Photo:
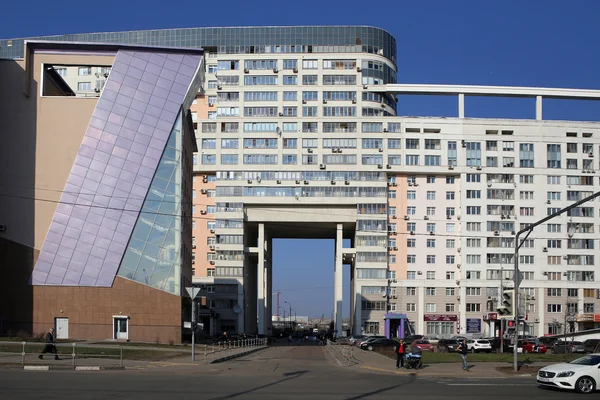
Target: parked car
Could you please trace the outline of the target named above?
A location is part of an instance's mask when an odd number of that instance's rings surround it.
[[[559,339],[555,337],[549,337],[543,336],[538,338],[538,342],[545,345],[547,348],[552,349],[554,345]]]
[[[424,335],[410,335],[405,338],[404,339],[406,344],[410,344],[414,341],[416,340],[420,340],[425,338]]]
[[[592,353],[596,352],[596,348],[600,347],[599,345],[600,341],[600,339],[588,339],[583,342],[583,344],[586,352],[591,353]]]
[[[368,336],[364,338],[357,341],[356,344],[357,347],[361,347],[361,345],[367,342],[377,339],[385,338],[385,336]]]
[[[489,341],[490,342],[491,350],[494,351],[499,350],[501,346],[502,343],[501,338],[495,337],[491,337],[487,338],[484,338],[484,339]],[[506,341],[505,340],[504,346],[506,349],[507,345]]]
[[[390,348],[395,351],[397,347],[398,342],[392,339],[382,338],[379,338],[364,342],[359,347],[364,350],[372,351],[377,348]]]
[[[483,352],[490,353],[492,349],[489,341],[484,339],[470,339],[472,340],[467,340],[467,346],[468,350],[474,353],[481,352]]]
[[[428,351],[433,352],[434,349],[432,344],[427,340],[423,339],[419,340],[415,340],[410,344],[421,349],[421,351]]]
[[[582,341],[559,341],[555,343],[555,344],[552,350],[554,354],[563,353],[586,353],[585,348]]]
[[[597,390],[600,379],[600,354],[589,354],[567,363],[554,364],[542,368],[538,371],[537,380],[538,385],[548,387],[571,390],[574,390],[580,393],[591,393]]]
[[[548,349],[545,345],[540,343],[536,341],[524,340],[526,341],[520,341],[520,343],[519,343],[523,353],[539,353],[543,354],[547,352]]]
[[[440,352],[456,352],[457,347],[461,344],[460,343],[459,341],[455,339],[440,339],[437,344],[437,351]]]
[[[351,336],[349,340],[351,345],[353,345],[357,344],[357,342],[363,339],[367,338],[367,336],[365,335],[357,335],[355,336]]]

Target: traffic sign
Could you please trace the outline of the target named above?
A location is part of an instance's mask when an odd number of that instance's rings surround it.
[[[186,290],[191,298],[194,299],[196,298],[200,291],[200,288],[194,287],[187,287]]]
[[[515,275],[513,279],[515,287],[515,288],[519,287],[524,278],[524,274],[520,271],[517,272],[519,273]]]

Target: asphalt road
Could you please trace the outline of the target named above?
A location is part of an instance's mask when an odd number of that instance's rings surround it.
[[[325,354],[323,347],[289,347],[270,349],[236,361],[213,365],[177,366],[144,370],[87,372],[57,371],[40,372],[9,370],[0,371],[0,398],[12,399],[82,399],[145,399],[200,399],[205,400],[250,399],[279,400],[283,399],[340,400],[413,398],[422,400],[455,398],[460,399],[565,399],[582,397],[573,393],[539,389],[531,378],[471,379],[467,377],[460,379],[418,379],[412,375],[403,376],[366,372],[362,370],[339,367]]]

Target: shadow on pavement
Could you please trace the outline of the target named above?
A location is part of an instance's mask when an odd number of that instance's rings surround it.
[[[297,378],[310,371],[302,370],[304,371],[296,371],[283,374],[284,378],[277,381],[273,382],[263,385],[247,390],[223,396],[215,397],[210,400],[225,400],[230,399],[260,390],[269,387]]]
[[[410,377],[408,381],[395,385],[379,389],[369,392],[365,393],[355,396],[347,398],[346,400],[358,400],[367,398],[373,395],[379,394],[399,387],[407,385],[414,382],[416,379],[416,373],[412,373],[408,376]]]

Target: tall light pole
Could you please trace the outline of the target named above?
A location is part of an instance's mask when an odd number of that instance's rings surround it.
[[[291,307],[291,303],[290,303],[287,301],[284,302],[284,303],[289,305],[289,315],[290,325],[290,329],[292,328],[291,317],[292,313],[291,312],[292,308]]]
[[[517,348],[519,320],[518,312],[519,308],[519,295],[518,297],[520,283],[519,260],[519,250],[528,237],[532,232],[534,228],[570,210],[590,201],[591,201],[600,196],[600,191],[599,191],[556,212],[542,219],[531,224],[516,232],[515,238],[514,261],[514,287],[515,291],[514,302],[514,309],[516,310],[514,318],[516,329],[515,345],[513,349],[513,367],[514,371],[518,371],[518,355]],[[520,236],[525,233],[527,235],[520,241]]]

